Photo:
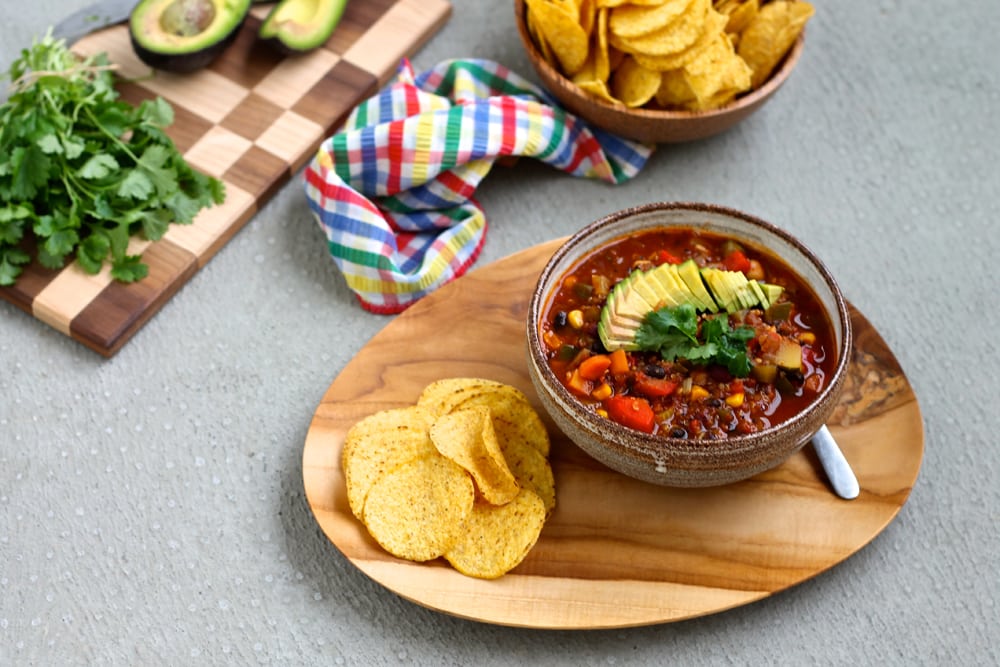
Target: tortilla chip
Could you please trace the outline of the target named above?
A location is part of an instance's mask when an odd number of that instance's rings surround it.
[[[355,424],[346,434],[342,455],[342,462],[349,505],[353,514],[361,519],[366,496],[373,484],[385,474],[402,464],[437,451],[429,436],[429,429],[436,416],[428,410],[415,405],[402,408],[385,410],[366,417]]]
[[[660,84],[660,73],[653,70],[646,69],[629,55],[612,75],[610,85],[612,96],[619,100],[628,107],[641,107],[653,98]]]
[[[541,34],[559,63],[564,74],[570,76],[581,68],[586,59],[588,50],[588,36],[579,22],[579,13],[575,4],[569,0],[562,2],[555,0],[526,0],[528,16]]]
[[[377,480],[370,490],[364,508],[363,521],[374,539],[388,552],[398,557],[419,562],[438,558],[451,549],[463,534],[465,523],[472,513],[475,493],[472,479],[459,465],[436,453],[403,464]]]
[[[814,13],[814,8],[810,3],[802,1],[774,0],[763,5],[740,36],[738,54],[745,60],[752,70],[751,84],[753,88],[758,88],[769,78],[773,70],[787,53],[798,38],[808,20]]]
[[[550,462],[536,449],[520,441],[500,442],[503,454],[509,468],[520,486],[532,490],[541,498],[546,509],[546,514],[550,514],[556,506],[556,498],[554,477]]]
[[[545,521],[546,511],[542,500],[530,490],[523,489],[512,501],[502,506],[477,503],[467,521],[462,535],[444,554],[445,559],[458,571],[468,576],[486,579],[498,578],[520,564],[537,541]]]
[[[549,456],[550,440],[543,422],[523,392],[512,386],[496,381],[478,378],[449,378],[431,383],[423,391],[418,399],[417,404],[430,410],[438,416],[478,405],[484,405],[490,408],[494,422],[494,428],[499,440],[519,440],[531,445],[540,451],[544,456]]]
[[[694,0],[664,0],[660,4],[652,5],[645,5],[627,4],[616,7],[611,11],[608,27],[611,32],[620,37],[639,37],[660,31],[672,24],[688,11]]]
[[[438,418],[431,427],[430,436],[436,448],[441,454],[457,463],[472,476],[480,496],[490,504],[501,505],[511,501],[521,489],[508,466],[495,434],[489,408],[485,406],[475,406],[470,408],[458,410]]]

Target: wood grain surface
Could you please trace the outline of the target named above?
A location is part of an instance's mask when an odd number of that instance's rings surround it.
[[[382,550],[349,511],[340,460],[344,434],[358,419],[379,410],[413,403],[425,385],[442,377],[475,376],[506,382],[523,390],[541,411],[527,373],[524,331],[528,300],[542,267],[560,243],[560,239],[521,252],[470,273],[415,304],[378,333],[335,378],[315,412],[303,449],[303,475],[307,500],[321,528],[343,555],[369,577],[414,603],[457,616],[501,625],[570,629],[612,628],[669,622],[712,613],[756,601],[824,572],[871,542],[901,510],[917,478],[924,448],[923,424],[917,399],[890,349],[864,316],[852,307],[856,341],[848,386],[829,426],[859,478],[862,494],[854,501],[841,500],[829,489],[814,453],[808,447],[777,468],[739,484],[706,489],[669,489],[633,480],[604,467],[573,446],[543,414],[550,433],[558,503],[533,550],[517,568],[498,580],[486,581],[462,576],[441,560],[421,564],[398,560]]]
[[[415,53],[446,21],[452,9],[448,0],[355,0],[348,3],[338,28],[323,47],[303,55],[286,57],[260,43],[256,34],[270,5],[255,6],[233,45],[206,69],[185,75],[150,70],[134,54],[125,24],[90,34],[72,46],[82,56],[104,51],[118,68],[121,98],[134,104],[161,95],[175,109],[175,122],[167,131],[187,160],[196,168],[223,180],[228,194],[224,205],[203,210],[191,225],[175,225],[155,244],[133,238],[129,254],[141,253],[150,270],[146,279],[129,285],[112,281],[108,267],[95,276],[87,275],[74,262],[55,272],[33,262],[13,286],[0,288],[0,297],[106,357],[112,356],[298,171],[314,153],[322,141],[341,125],[356,105],[373,94],[394,75],[402,59]]]

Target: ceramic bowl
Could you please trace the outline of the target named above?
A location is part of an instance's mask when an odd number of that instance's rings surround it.
[[[800,36],[764,85],[736,99],[722,108],[704,111],[674,111],[639,108],[633,109],[599,100],[583,91],[545,60],[532,38],[527,27],[525,0],[515,0],[515,17],[521,40],[531,63],[544,85],[566,109],[595,126],[622,137],[648,143],[681,143],[707,138],[729,129],[761,108],[785,82],[799,61],[804,47],[805,30]]]
[[[852,343],[852,329],[847,304],[832,275],[811,250],[790,234],[768,222],[739,211],[715,205],[694,203],[653,203],[619,211],[588,224],[559,247],[543,269],[529,303],[527,334],[529,375],[543,407],[566,436],[594,459],[625,475],[656,484],[679,487],[717,486],[745,479],[777,466],[799,450],[826,421],[838,402],[846,376]],[[810,285],[832,323],[837,349],[834,373],[816,399],[798,414],[781,423],[758,432],[706,443],[639,432],[625,427],[585,409],[563,385],[547,364],[540,326],[555,286],[582,258],[614,239],[651,228],[692,227],[728,236],[749,247],[765,249],[782,260]]]

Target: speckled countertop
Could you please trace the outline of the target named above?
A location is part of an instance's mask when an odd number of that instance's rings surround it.
[[[1000,514],[1000,448],[996,443],[1000,364],[996,345],[999,236],[1000,76],[994,47],[1000,4],[987,0],[910,3],[845,0],[819,4],[800,66],[775,99],[751,120],[717,139],[659,149],[638,179],[619,187],[575,179],[531,162],[493,172],[477,192],[491,227],[479,266],[574,230],[603,213],[653,200],[710,201],[746,210],[798,233],[831,267],[851,301],[869,318],[895,352],[917,395],[925,421],[926,452],[918,483],[899,515],[872,543],[832,570],[768,599],[720,614],[669,625],[599,632],[532,631],[479,624],[426,610],[380,587],[351,565],[320,532],[304,499],[301,465],[303,440],[315,407],[334,376],[390,318],[362,312],[335,269],[297,181],[287,186],[113,358],[107,361],[6,303],[0,303],[0,665],[308,664],[575,664],[880,664],[983,665],[1000,663]],[[418,70],[448,57],[492,58],[534,78],[516,36],[510,3],[456,0],[450,21],[413,60]],[[29,39],[86,0],[38,0],[5,10],[0,26],[0,64],[5,68]]]

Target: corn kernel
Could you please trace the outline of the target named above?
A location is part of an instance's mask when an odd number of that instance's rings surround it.
[[[576,309],[569,312],[567,316],[568,323],[575,329],[579,329],[582,328],[584,322],[582,310]]]
[[[745,395],[742,391],[728,396],[725,399],[725,403],[731,407],[737,408],[743,405],[745,399]]]
[[[599,400],[603,400],[610,397],[612,395],[613,391],[612,387],[607,383],[603,383],[593,391],[591,393],[592,398]]]
[[[804,332],[799,335],[799,342],[805,344],[812,344],[815,342],[816,338],[815,334],[811,332]]]
[[[709,392],[705,389],[699,385],[695,385],[691,388],[690,397],[693,400],[701,400],[709,396]]]
[[[599,408],[595,410],[596,414],[602,417],[603,418],[608,418],[608,414],[607,411],[602,408]]]

